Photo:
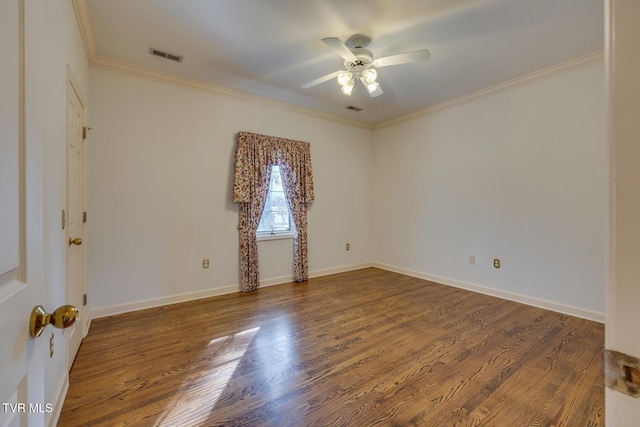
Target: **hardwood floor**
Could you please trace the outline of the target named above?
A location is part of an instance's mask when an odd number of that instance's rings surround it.
[[[604,393],[601,356],[604,343],[604,328],[601,324],[372,268],[313,279],[307,283],[272,286],[247,294],[233,294],[94,320],[70,374],[70,386],[58,426],[417,426],[602,426],[604,422]]]

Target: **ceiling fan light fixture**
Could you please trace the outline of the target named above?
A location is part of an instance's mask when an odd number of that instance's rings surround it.
[[[377,71],[374,69],[371,68],[367,69],[362,72],[362,76],[367,84],[370,84],[376,81],[377,75]]]
[[[342,72],[337,76],[337,80],[340,86],[343,87],[347,86],[350,82],[352,83],[353,78],[353,74],[348,71],[344,71],[346,72]],[[350,85],[353,86],[353,84]]]
[[[368,92],[371,97],[375,97],[380,96],[382,93],[383,95],[383,91],[380,87],[379,83],[374,81],[375,82],[367,83],[364,78],[365,77],[361,77],[361,80]]]
[[[351,81],[346,84],[341,86],[341,90],[343,93],[344,94],[350,96],[354,87],[353,81]]]
[[[355,84],[355,80],[359,80],[367,90],[371,97],[378,97],[384,93],[377,80],[377,71],[372,67],[385,67],[427,60],[430,56],[430,52],[426,49],[402,53],[375,59],[371,51],[365,48],[370,43],[370,38],[364,35],[356,34],[345,43],[336,37],[325,37],[321,41],[344,59],[344,70],[339,70],[302,85],[303,88],[310,88],[330,80],[336,77],[342,92],[346,95],[350,95]]]

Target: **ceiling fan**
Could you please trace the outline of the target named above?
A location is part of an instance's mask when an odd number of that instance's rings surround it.
[[[414,62],[428,60],[430,56],[428,48],[374,59],[372,52],[364,48],[372,41],[369,37],[358,34],[349,38],[346,43],[335,37],[322,38],[322,42],[331,48],[343,58],[345,70],[340,70],[314,80],[302,85],[303,88],[309,88],[332,79],[336,77],[342,92],[346,95],[351,95],[357,78],[364,85],[371,97],[380,96],[383,92],[377,80],[377,68]]]

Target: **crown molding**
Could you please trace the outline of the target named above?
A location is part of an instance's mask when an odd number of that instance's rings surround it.
[[[529,84],[604,61],[604,51],[600,51],[590,54],[522,76],[458,97],[443,102],[388,121],[373,125],[353,120],[261,96],[251,94],[146,68],[103,57],[98,57],[88,0],[72,0],[78,23],[90,66],[176,86],[241,101],[281,108],[311,116],[371,130],[375,130],[391,126],[469,102]]]
[[[141,78],[201,92],[209,94],[247,102],[285,109],[312,116],[353,126],[372,130],[373,125],[347,119],[334,115],[272,99],[198,81],[146,68],[111,59],[98,56],[89,62],[91,66],[98,68],[130,75]]]
[[[90,65],[97,56],[95,37],[93,29],[91,16],[87,0],[72,0],[73,7],[75,12],[80,32],[84,43],[85,49]]]
[[[373,125],[374,131],[382,128],[391,126],[450,108],[496,94],[530,84],[588,66],[596,64],[604,61],[604,51],[603,50],[580,57],[522,76],[458,97],[443,102],[388,121]]]
[[[365,129],[372,130],[373,126],[367,123],[351,120],[335,115],[256,95],[181,77],[179,76],[142,67],[104,57],[98,56],[90,11],[87,0],[72,0],[78,23],[90,66],[97,68],[113,71],[145,79],[168,84],[209,94],[247,102],[280,108],[315,117]]]

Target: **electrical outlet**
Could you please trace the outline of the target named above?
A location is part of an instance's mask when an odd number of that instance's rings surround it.
[[[210,265],[210,260],[208,259],[203,259],[202,264],[202,268],[204,269],[208,269]]]
[[[494,268],[499,269],[501,265],[500,263],[500,259],[497,259],[497,258],[493,260],[493,264]]]
[[[346,251],[349,251],[350,249],[350,245],[348,242],[346,245]]]
[[[475,256],[470,256],[469,259],[469,264],[470,264],[474,265],[475,263]]]

